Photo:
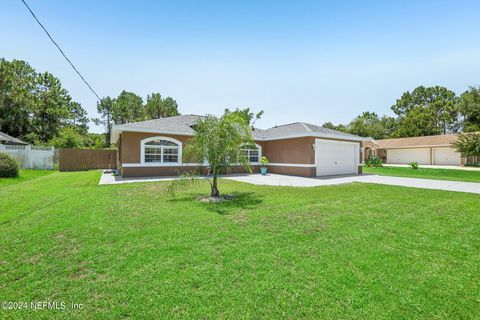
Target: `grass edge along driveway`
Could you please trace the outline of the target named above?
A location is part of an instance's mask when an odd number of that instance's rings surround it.
[[[221,192],[236,194],[236,200],[220,204],[199,203],[195,198],[200,194],[208,194],[208,185],[203,183],[183,191],[173,201],[165,196],[165,182],[98,186],[99,172],[60,173],[0,188],[0,287],[0,294],[4,301],[59,301],[84,304],[83,310],[41,310],[35,314],[30,310],[0,310],[0,318],[27,319],[37,316],[65,319],[102,318],[107,314],[109,318],[325,318],[360,319],[397,318],[475,318],[480,307],[480,264],[478,235],[480,231],[480,200],[478,195],[367,184],[353,184],[324,187],[303,188],[256,186],[225,180],[220,181]]]
[[[480,170],[470,170],[448,169],[421,168],[421,165],[419,169],[415,170],[409,167],[395,167],[385,166],[378,168],[370,168],[363,166],[363,173],[402,177],[419,178],[427,179],[444,180],[454,181],[473,182],[480,183]]]

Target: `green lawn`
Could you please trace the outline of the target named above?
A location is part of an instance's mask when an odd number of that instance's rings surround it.
[[[184,191],[173,201],[165,196],[165,183],[130,184],[98,187],[99,171],[73,173],[60,173],[0,188],[0,296],[2,301],[58,301],[68,304],[65,310],[0,310],[0,318],[116,319],[121,318],[150,319],[174,318],[195,319],[242,318],[269,319],[469,319],[478,318],[480,307],[480,196],[472,194],[365,184],[355,184],[310,188],[256,186],[220,180],[221,191],[237,194],[236,200],[220,204],[201,203],[195,200],[198,195],[208,193],[208,185],[204,183]],[[69,307],[71,303],[83,303],[83,309],[75,311]]]
[[[440,169],[424,168],[420,167],[418,170],[414,170],[409,167],[391,167],[386,166],[379,168],[373,168],[363,167],[363,173],[370,173],[382,175],[405,177],[422,178],[429,179],[448,180],[457,181],[476,182],[480,182],[480,170],[476,171],[470,170],[444,169]]]
[[[34,179],[48,175],[56,172],[57,171],[49,170],[20,170],[19,172],[19,176],[15,178],[0,178],[0,187],[19,183]]]

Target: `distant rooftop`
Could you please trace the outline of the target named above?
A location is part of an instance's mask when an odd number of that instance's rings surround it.
[[[457,134],[445,134],[443,135],[422,136],[416,137],[396,138],[390,139],[376,140],[367,145],[372,146],[376,148],[383,148],[387,149],[392,148],[418,147],[427,146],[451,146],[451,144],[457,140],[458,136]]]
[[[10,144],[23,145],[27,145],[28,143],[22,141],[7,134],[2,132],[0,132],[0,142],[4,143],[5,144]]]

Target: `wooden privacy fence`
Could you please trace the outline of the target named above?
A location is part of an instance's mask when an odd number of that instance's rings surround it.
[[[63,148],[59,150],[59,171],[79,171],[95,169],[116,169],[116,158],[117,154],[116,150],[101,150],[79,149],[65,149]]]

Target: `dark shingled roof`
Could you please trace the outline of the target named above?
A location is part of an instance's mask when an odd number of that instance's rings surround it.
[[[252,134],[255,140],[271,140],[296,137],[297,136],[324,136],[338,138],[358,140],[361,137],[303,122],[294,123],[273,127],[265,130],[254,128]],[[114,126],[113,132],[130,131],[134,131],[137,129],[140,131],[157,132],[161,133],[187,135],[193,135],[194,131],[192,127],[198,119],[204,118],[204,116],[190,114],[150,120]]]
[[[192,135],[194,134],[194,130],[190,127],[199,119],[205,116],[193,115],[180,115],[171,117],[155,119],[115,126],[116,128],[120,128],[124,127],[133,128],[145,129],[160,130],[168,132],[174,132],[179,134]]]
[[[273,139],[281,137],[285,137],[303,135],[314,134],[340,136],[346,139],[351,138],[359,138],[357,136],[342,132],[303,122],[297,122],[289,124],[274,127],[264,130],[263,139]]]

